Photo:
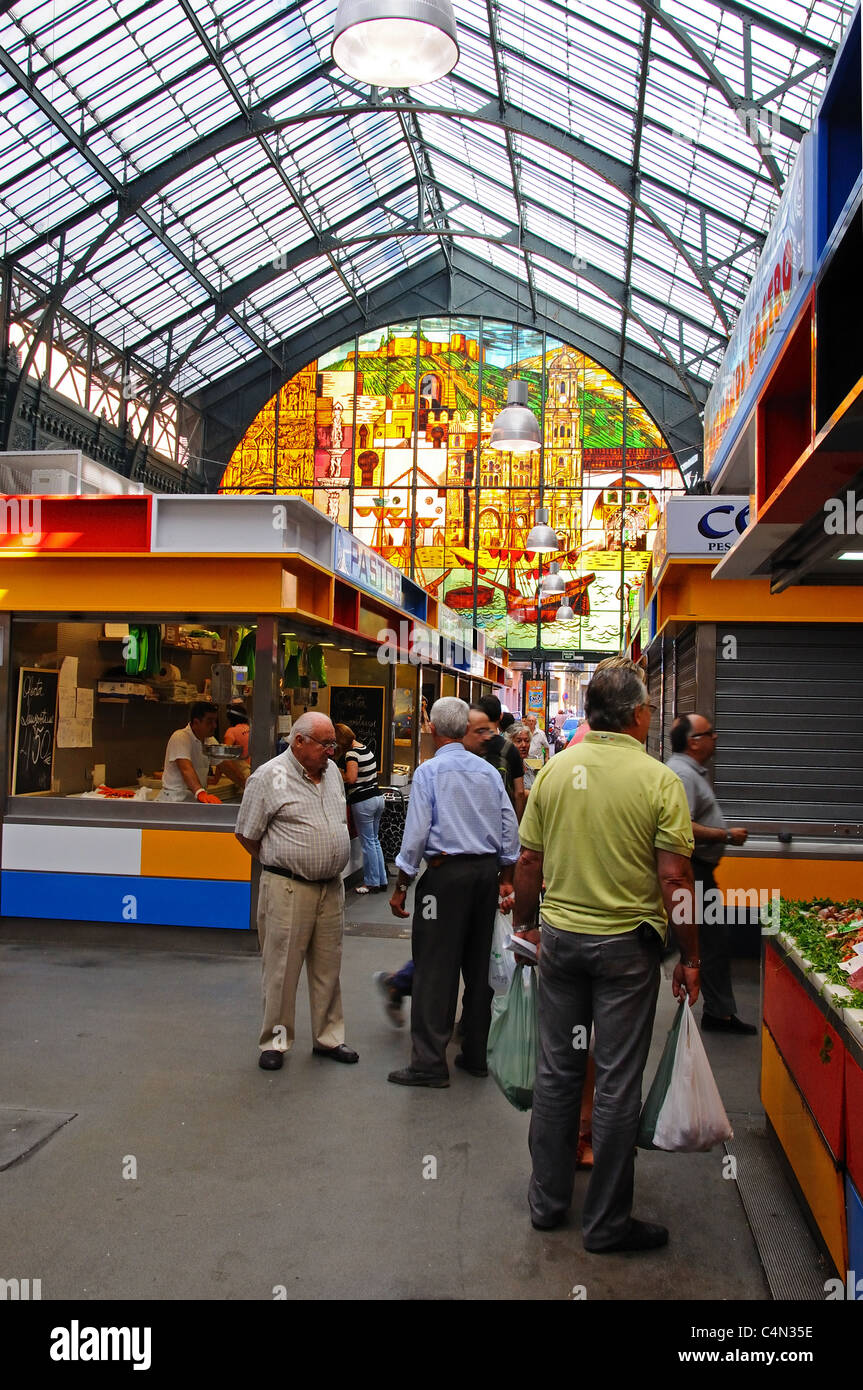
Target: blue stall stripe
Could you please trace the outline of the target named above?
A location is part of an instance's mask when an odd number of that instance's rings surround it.
[[[4,870],[0,876],[0,915],[7,917],[211,927],[248,930],[250,923],[250,885],[244,882],[79,874],[57,874]]]
[[[863,1281],[863,1200],[847,1172],[845,1179],[849,1264],[849,1268],[855,1271],[857,1279]]]

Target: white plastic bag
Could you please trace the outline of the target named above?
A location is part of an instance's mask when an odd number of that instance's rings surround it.
[[[515,960],[511,951],[506,949],[506,942],[510,939],[511,927],[511,917],[498,910],[495,918],[490,957],[488,982],[495,994],[504,994],[508,992],[515,969]]]
[[[716,1085],[708,1059],[687,998],[683,1008],[670,1084],[658,1115],[653,1136],[653,1147],[668,1151],[688,1152],[708,1150],[715,1145],[733,1137],[733,1132]]]

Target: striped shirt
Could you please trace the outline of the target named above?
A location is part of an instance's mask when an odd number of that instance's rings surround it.
[[[494,854],[500,865],[514,864],[519,855],[518,824],[500,775],[485,759],[466,750],[459,741],[440,746],[433,759],[421,764],[413,776],[401,849],[395,863],[409,878],[417,875],[421,859],[437,855]]]
[[[344,784],[348,803],[353,804],[379,795],[377,776],[377,764],[375,754],[365,745],[359,743],[356,747],[349,749],[345,755],[345,765],[354,762],[357,766],[357,780],[352,784]]]
[[[325,880],[338,876],[350,858],[350,840],[347,826],[344,790],[338,769],[329,760],[318,785],[313,781],[290,749],[265,763],[252,774],[246,783],[235,832],[246,839],[261,842],[260,859],[262,865],[289,869],[309,880]]]

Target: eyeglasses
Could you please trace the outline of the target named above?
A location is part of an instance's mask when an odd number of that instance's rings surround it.
[[[336,750],[338,746],[337,742],[334,740],[329,740],[327,741],[318,739],[310,735],[301,735],[308,741],[313,741],[330,751]]]
[[[690,735],[693,740],[706,737],[715,738],[719,737],[713,729]]]

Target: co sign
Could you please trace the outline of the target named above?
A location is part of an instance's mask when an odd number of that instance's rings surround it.
[[[724,552],[730,549],[731,543],[727,538],[735,533],[741,534],[746,530],[749,520],[749,505],[740,506],[732,503],[725,503],[714,506],[699,519],[697,526],[698,533],[707,540],[709,552]]]

